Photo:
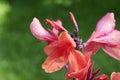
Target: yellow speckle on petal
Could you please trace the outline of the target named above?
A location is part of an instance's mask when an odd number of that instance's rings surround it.
[[[64,61],[64,57],[62,55],[60,58],[60,61]]]

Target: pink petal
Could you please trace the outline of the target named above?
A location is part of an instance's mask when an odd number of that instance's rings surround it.
[[[44,48],[45,53],[48,55],[52,53],[56,50],[61,49],[63,50],[61,50],[63,53],[64,49],[63,51],[64,48],[66,50],[64,51],[74,49],[76,46],[75,42],[73,40],[67,32],[62,32],[59,37],[58,40],[57,40],[52,43],[48,45]],[[57,52],[57,54],[58,54],[58,53]]]
[[[58,41],[53,41],[55,42],[51,43],[48,45],[44,47],[44,52],[48,55],[49,55],[54,52],[57,48],[58,44]]]
[[[75,50],[71,51],[71,52],[69,56],[69,60],[71,68],[75,71],[78,71],[83,68],[87,65],[86,57],[79,51]]]
[[[49,73],[59,70],[64,66],[66,65],[64,64],[66,64],[68,60],[68,55],[70,54],[70,50],[71,51],[75,48],[76,44],[75,43],[68,33],[66,32],[62,32],[60,35],[59,39],[51,43],[44,48],[45,53],[49,56],[48,57],[44,63],[43,62],[42,68],[46,70],[45,71]]]
[[[58,25],[62,26],[62,24],[61,20],[58,20],[57,19],[56,24],[60,24]]]
[[[113,46],[107,46],[105,45],[102,47],[105,52],[110,56],[118,60],[120,60],[120,45],[116,46],[111,47]]]
[[[62,27],[63,29],[62,24],[63,23],[59,20],[55,21],[51,21],[47,19],[45,20],[46,22],[47,23],[53,27],[53,29],[52,30],[48,30],[54,35],[58,35],[59,31],[59,29],[60,31]],[[60,26],[57,26],[53,23],[56,23],[58,25]]]
[[[69,80],[71,78],[75,78],[75,80],[86,80],[87,70],[88,72],[88,66],[84,68],[78,71],[79,72],[74,72],[67,74],[66,79],[67,80]]]
[[[120,45],[120,38],[119,34],[120,36],[120,31],[116,30],[113,30],[112,32],[105,36],[102,36],[98,38],[93,39],[92,41],[100,43],[102,43],[113,46],[118,45]]]
[[[96,37],[107,35],[109,33],[113,30],[114,30],[115,26],[115,24],[114,13],[107,13],[106,15],[101,18],[98,22],[96,26],[95,33],[96,31],[95,35],[96,33]]]
[[[98,38],[94,39],[93,41],[98,43],[101,44],[102,47],[105,52],[112,57],[118,60],[120,60],[120,38],[119,34],[120,36],[120,31],[116,30],[112,31],[109,35]]]
[[[91,64],[91,60],[90,59],[88,60],[85,55],[83,55],[80,51],[76,50],[75,50],[71,51],[71,52],[69,56],[69,62],[71,67],[71,71],[68,71],[66,78],[66,80],[69,80],[69,78],[75,78],[75,80],[86,80],[88,72],[87,74],[87,72]]]
[[[53,36],[52,35],[48,33],[49,32],[45,30],[37,18],[34,18],[30,25],[30,29],[32,33],[35,37],[41,41],[46,41],[53,40]]]
[[[96,27],[95,31],[93,32],[91,36],[87,42],[87,43],[92,41],[94,39],[104,36],[108,35],[110,32],[114,30],[115,26],[114,14],[112,13],[108,13],[100,19],[97,24]]]
[[[111,75],[111,80],[120,80],[120,72],[116,73],[117,72],[113,72]]]
[[[45,72],[50,73],[60,70],[61,68],[67,64],[68,60],[68,56],[67,55],[65,56],[66,55],[59,56],[58,53],[54,53],[49,56],[48,57],[45,61],[42,66],[43,69],[45,69]]]
[[[82,50],[84,54],[88,57],[90,57],[96,53],[99,49],[100,48],[100,44],[96,43],[98,42],[94,42],[90,41],[92,42],[86,43],[86,44],[85,48],[84,46]]]
[[[48,19],[47,19],[44,21],[52,27],[56,29],[57,30],[62,32],[63,31],[68,31],[62,26],[62,22],[60,20],[54,21],[52,21]]]

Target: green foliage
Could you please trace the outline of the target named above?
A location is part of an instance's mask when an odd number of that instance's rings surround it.
[[[45,45],[45,43],[41,43],[36,39],[33,37],[29,29],[29,26],[33,18],[36,17],[40,19],[41,23],[45,26],[49,27],[42,21],[47,18],[52,19],[54,20],[59,19],[63,21],[63,26],[72,32],[73,30],[72,24],[70,23],[69,14],[68,14],[70,11],[73,12],[79,25],[80,33],[79,35],[83,38],[84,42],[89,38],[89,36],[92,32],[93,31],[98,20],[99,19],[108,12],[114,11],[117,25],[117,29],[120,29],[120,16],[119,5],[120,1],[118,0],[112,1],[114,0],[106,0],[104,1],[98,0],[50,0],[2,0],[0,2],[0,80],[64,80],[65,73],[65,69],[59,71],[52,74],[48,74],[43,71],[45,70],[42,70],[41,66],[47,56],[44,53],[43,49]],[[103,69],[102,73],[105,73],[110,75],[112,71],[120,71],[120,62],[113,59],[100,50],[100,52],[92,58],[95,60],[95,69],[99,68],[99,67]]]

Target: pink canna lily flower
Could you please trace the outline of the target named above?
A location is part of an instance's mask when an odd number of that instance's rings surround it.
[[[53,21],[46,19],[46,23],[50,24],[53,28],[53,29],[48,31],[44,29],[37,18],[36,19],[35,17],[30,25],[30,29],[32,33],[37,39],[41,41],[45,41],[49,43],[48,44],[44,49],[45,53],[49,56],[48,57],[45,61],[42,66],[43,70],[44,68],[46,72],[50,73],[58,70],[62,68],[67,63],[68,59],[67,60],[68,56],[68,55],[72,49],[74,49],[76,45],[75,43],[68,33],[62,26],[62,22],[60,20],[56,21]],[[59,37],[58,36],[58,31],[61,31],[61,33]]]
[[[111,80],[120,80],[120,72],[115,73],[117,72],[113,72],[111,75]]]
[[[87,45],[83,48],[83,53],[86,53],[84,54],[89,55],[89,57],[94,54],[98,51],[100,47],[110,56],[118,60],[120,60],[120,38],[119,34],[120,36],[120,31],[116,30],[115,27],[114,13],[107,13],[106,15],[99,20],[96,26],[96,28],[94,32],[93,32],[91,36],[85,44]]]
[[[30,25],[30,29],[32,33],[38,40],[47,42],[49,43],[45,46],[44,51],[48,56],[44,63],[43,62],[42,67],[47,73],[51,73],[56,71],[59,70],[66,65],[69,60],[69,55],[71,54],[75,54],[76,43],[73,38],[74,37],[70,37],[73,35],[70,35],[66,29],[62,26],[62,22],[60,20],[54,21],[52,21],[48,19],[45,20],[45,22],[51,26],[52,26],[53,29],[48,31],[44,29],[37,18],[34,18],[31,24]],[[70,13],[70,16],[72,20],[73,24],[75,23],[77,27],[77,24],[72,13]],[[58,34],[59,30],[61,32],[59,36]]]

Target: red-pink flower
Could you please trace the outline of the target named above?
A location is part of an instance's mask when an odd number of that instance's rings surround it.
[[[100,47],[109,55],[114,58],[118,60],[120,60],[120,38],[119,34],[120,36],[120,31],[119,31],[115,29],[115,25],[114,14],[112,13],[107,13],[106,15],[99,20],[96,26],[96,27],[95,31],[94,31],[89,39],[86,43],[86,45],[83,49],[83,52],[88,55],[90,56],[94,54],[98,51]]]
[[[49,73],[54,72],[61,69],[61,68],[67,64],[68,60],[72,60],[70,59],[69,58],[70,53],[72,55],[76,54],[76,52],[74,48],[76,48],[76,44],[74,40],[72,39],[71,35],[69,35],[68,31],[62,26],[62,22],[60,20],[54,21],[52,21],[48,19],[45,20],[45,22],[51,26],[52,26],[53,29],[48,31],[43,28],[38,19],[34,18],[30,26],[30,29],[32,33],[39,41],[43,41],[48,42],[47,46],[45,46],[44,50],[45,52],[48,56],[44,63],[42,64],[42,68],[46,70],[45,71]],[[77,23],[75,23],[75,21],[74,16],[73,17],[72,13],[70,13],[70,16],[73,22],[74,23],[77,25]],[[59,36],[58,33],[58,32],[61,32]]]
[[[120,72],[115,73],[117,72],[113,72],[111,75],[111,80],[120,80]]]
[[[56,71],[60,69],[67,64],[68,60],[68,57],[72,50],[74,50],[75,46],[76,48],[76,43],[74,41],[68,33],[62,26],[62,22],[60,20],[56,21],[52,21],[47,19],[45,20],[47,24],[48,24],[53,27],[53,29],[48,31],[43,28],[38,19],[34,18],[30,26],[30,27],[32,33],[37,39],[41,41],[45,41],[49,43],[48,44],[44,49],[45,53],[49,56],[48,57],[45,61],[42,66],[43,70],[44,68],[46,72],[50,73]],[[58,31],[60,31],[61,32],[59,36],[58,35]]]
[[[44,51],[47,55],[48,56],[44,63],[43,62],[42,67],[46,72],[51,73],[59,70],[63,67],[66,66],[67,68],[66,80],[68,80],[71,78],[73,78],[75,80],[107,80],[108,78],[108,76],[103,74],[104,75],[96,76],[99,73],[100,69],[99,69],[94,72],[93,73],[93,68],[94,62],[90,59],[91,55],[95,54],[101,46],[105,52],[111,56],[119,60],[120,60],[120,39],[119,34],[120,36],[120,31],[114,29],[115,25],[114,14],[112,13],[107,13],[97,24],[97,26],[95,30],[88,41],[87,40],[86,45],[83,49],[83,53],[84,51],[85,55],[83,54],[79,51],[77,50],[83,47],[81,39],[78,38],[78,34],[79,30],[78,31],[78,26],[74,17],[72,13],[70,13],[70,17],[75,27],[74,35],[66,30],[62,25],[62,23],[60,20],[54,21],[47,19],[44,21],[48,24],[53,28],[48,30],[44,29],[41,24],[37,18],[34,18],[31,24],[30,25],[30,29],[32,33],[39,41],[43,41],[49,43],[45,46]],[[119,76],[120,78],[120,73],[112,73],[111,78],[111,80],[118,80]],[[60,33],[60,34],[57,33],[61,32]],[[68,62],[69,60],[69,64]]]

